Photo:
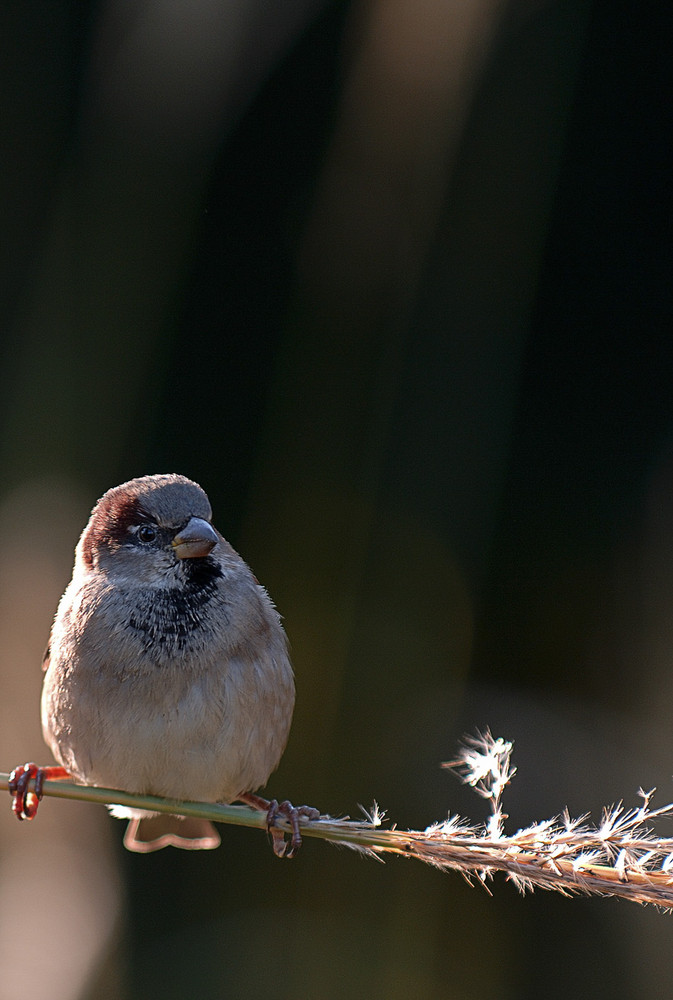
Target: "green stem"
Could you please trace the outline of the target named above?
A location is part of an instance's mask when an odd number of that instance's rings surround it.
[[[437,827],[424,831],[381,829],[376,822],[336,819],[326,816],[313,821],[300,820],[303,835],[363,849],[371,854],[393,853],[424,862],[442,870],[459,870],[470,880],[485,883],[494,871],[504,871],[522,890],[536,886],[559,891],[565,894],[586,893],[618,897],[673,910],[673,877],[663,862],[673,855],[670,841],[642,831],[640,813],[633,813],[615,832],[613,850],[605,849],[605,828],[577,827],[570,831],[556,819],[547,824],[546,832],[539,825],[508,837],[490,835],[487,827],[461,826],[450,831]],[[206,819],[216,822],[265,829],[267,822],[266,813],[243,806],[179,801],[60,781],[44,781],[44,795]],[[617,851],[622,843],[631,846],[632,860],[619,864],[611,864],[612,853],[626,859],[625,849]],[[285,817],[279,815],[273,824],[285,830],[291,829]],[[0,791],[9,789],[9,774],[0,773]],[[651,814],[673,813],[673,804]],[[638,850],[646,852],[639,861]],[[32,780],[28,790],[35,788]]]
[[[215,822],[261,829],[266,829],[266,813],[243,806],[173,800],[151,796],[133,794],[107,788],[76,784],[66,780],[44,781],[43,794],[48,796],[107,805],[113,804],[131,808],[205,819]],[[334,820],[326,817],[312,822],[300,820],[302,835],[350,843],[366,847],[395,850],[396,846],[393,840],[387,843],[391,831],[380,830],[366,823],[354,823],[347,820]],[[9,791],[9,774],[0,772],[0,791]],[[275,825],[288,830],[290,826],[285,817],[279,816]],[[28,785],[29,790],[34,789],[34,779]]]

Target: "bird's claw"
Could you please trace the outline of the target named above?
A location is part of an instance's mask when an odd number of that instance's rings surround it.
[[[43,796],[43,786],[45,779],[49,779],[69,777],[68,773],[64,768],[51,766],[41,767],[31,761],[14,769],[10,774],[8,784],[9,791],[12,796],[12,810],[19,820],[31,820],[35,817],[40,802]],[[33,778],[35,782],[34,789],[28,791],[28,785]]]
[[[301,846],[302,842],[299,823],[300,818],[315,820],[320,817],[320,811],[312,807],[306,806],[294,807],[288,799],[278,804],[277,800],[272,800],[267,811],[267,829],[271,836],[273,850],[277,857],[293,858]],[[292,832],[290,842],[286,841],[283,831],[275,826],[275,821],[278,816],[283,816],[289,821]]]
[[[42,795],[43,773],[41,768],[34,763],[27,763],[14,769],[9,776],[9,790],[12,797],[12,810],[19,820],[30,820],[35,817]],[[35,779],[35,791],[28,791],[28,785],[31,779]]]
[[[271,837],[273,852],[278,857],[293,858],[303,843],[300,831],[300,819],[305,819],[310,821],[319,819],[321,814],[318,809],[307,806],[294,807],[288,799],[279,803],[276,799],[269,801],[259,796],[250,793],[240,797],[242,801],[256,808],[266,812],[267,820],[267,831]],[[284,817],[289,822],[291,829],[291,836],[289,842],[285,837],[285,832],[274,824],[279,816]]]

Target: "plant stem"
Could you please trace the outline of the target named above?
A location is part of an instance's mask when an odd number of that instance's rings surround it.
[[[492,797],[493,820],[478,827],[453,816],[423,831],[383,829],[377,807],[366,820],[335,819],[326,815],[311,821],[300,819],[302,835],[345,845],[380,859],[384,853],[416,859],[444,871],[458,870],[469,880],[485,884],[499,870],[523,892],[536,887],[558,891],[565,895],[588,894],[612,896],[673,910],[673,838],[658,838],[647,824],[660,817],[673,815],[673,804],[652,810],[650,803],[652,793],[639,793],[645,804],[629,811],[620,805],[605,811],[600,824],[594,827],[586,819],[574,821],[566,814],[508,835],[502,830],[501,790],[515,771],[509,766],[510,744],[486,734],[470,744],[465,754],[451,766],[468,767],[467,779],[483,795]],[[267,813],[244,806],[172,800],[57,780],[44,782],[44,795],[206,819],[216,822],[262,829],[267,827]],[[286,831],[291,829],[286,818],[279,815],[273,825]],[[0,791],[9,789],[9,775],[0,772]]]

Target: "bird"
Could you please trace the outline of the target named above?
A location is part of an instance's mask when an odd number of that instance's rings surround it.
[[[255,795],[277,767],[288,739],[295,701],[295,686],[286,635],[276,608],[243,559],[213,525],[210,500],[199,484],[177,473],[141,476],[108,490],[96,503],[77,544],[72,578],[59,603],[45,656],[41,709],[43,735],[59,766],[40,767],[31,762],[15,769],[10,777],[13,811],[20,820],[35,817],[45,778],[69,778],[80,783],[181,800],[229,803],[237,800],[265,811],[275,854],[293,857],[301,843],[299,819],[318,819],[320,811]],[[113,815],[130,818],[123,844],[131,851],[147,853],[170,845],[187,849],[217,848],[220,837],[210,821],[112,806]],[[292,832],[289,844],[275,822],[280,814],[289,820]]]

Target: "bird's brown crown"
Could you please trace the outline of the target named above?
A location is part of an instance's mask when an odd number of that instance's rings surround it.
[[[104,546],[120,544],[127,535],[130,527],[150,521],[164,527],[178,529],[192,517],[199,517],[210,521],[212,513],[207,496],[198,484],[178,474],[143,476],[129,481],[107,491],[95,505],[81,541],[81,554],[87,566],[93,565],[95,551]]]

